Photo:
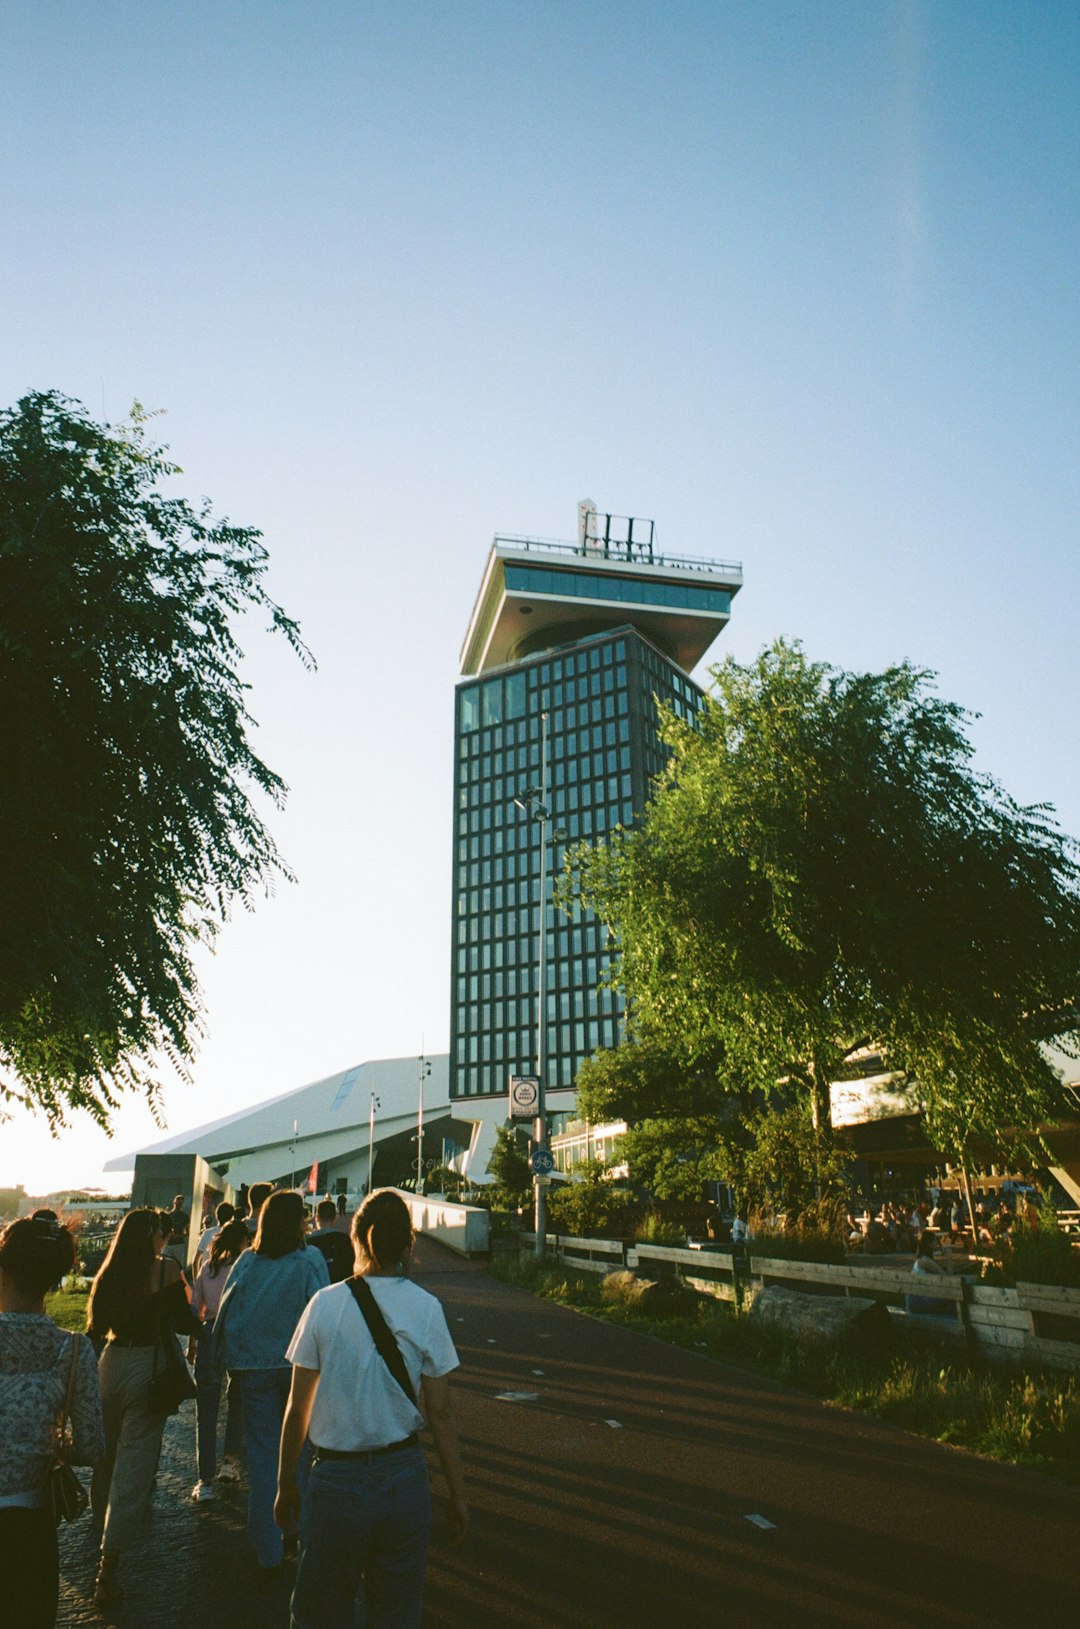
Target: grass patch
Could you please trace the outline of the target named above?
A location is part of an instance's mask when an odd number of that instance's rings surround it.
[[[1080,1381],[1071,1376],[990,1366],[958,1358],[943,1362],[940,1354],[918,1352],[869,1357],[803,1346],[757,1328],[731,1304],[704,1295],[692,1311],[672,1317],[648,1316],[623,1303],[607,1304],[600,1300],[600,1274],[576,1274],[562,1266],[523,1258],[493,1263],[489,1269],[495,1277],[595,1317],[749,1369],[822,1398],[924,1436],[1006,1462],[1029,1465],[1080,1486]]]
[[[66,1286],[46,1296],[45,1307],[46,1313],[62,1328],[80,1333],[86,1333],[86,1316],[88,1296],[88,1289],[71,1289]]]

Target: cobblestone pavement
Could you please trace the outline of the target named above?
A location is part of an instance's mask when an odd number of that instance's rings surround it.
[[[167,1423],[155,1494],[143,1540],[124,1557],[121,1575],[125,1598],[116,1608],[101,1612],[91,1599],[96,1562],[96,1543],[89,1515],[61,1531],[61,1591],[58,1629],[73,1629],[115,1623],[127,1629],[171,1629],[213,1622],[239,1629],[286,1629],[289,1619],[287,1586],[272,1594],[258,1578],[245,1536],[246,1491],[220,1483],[217,1501],[196,1508],[189,1498],[195,1478],[194,1451],[195,1415],[192,1401]]]

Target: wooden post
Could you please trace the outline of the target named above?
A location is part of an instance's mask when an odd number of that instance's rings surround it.
[[[961,1171],[972,1234],[972,1257],[978,1251],[978,1240],[977,1225],[972,1195],[970,1177],[966,1158],[961,1161]]]

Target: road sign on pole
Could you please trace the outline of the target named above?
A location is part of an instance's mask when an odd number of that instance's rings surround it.
[[[534,1174],[538,1176],[548,1176],[554,1168],[555,1161],[551,1151],[545,1147],[534,1148],[530,1155],[530,1166]]]

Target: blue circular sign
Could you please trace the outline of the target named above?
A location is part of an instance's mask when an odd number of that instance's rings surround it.
[[[547,1148],[536,1148],[530,1155],[530,1166],[535,1175],[548,1175],[554,1168],[555,1163],[552,1153]]]

